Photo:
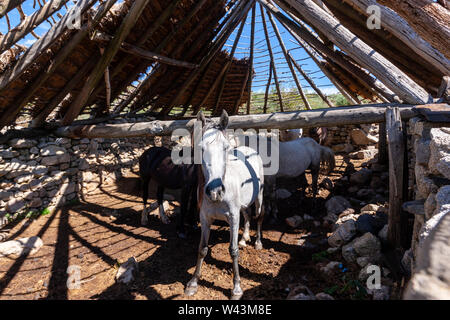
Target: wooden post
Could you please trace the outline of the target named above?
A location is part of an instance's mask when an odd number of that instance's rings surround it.
[[[271,46],[265,19],[265,15],[264,12],[263,7],[260,3],[260,9],[263,26],[264,31],[268,50],[271,58],[271,62],[273,74],[276,86],[278,98],[279,98],[279,102],[281,111],[283,112],[284,110],[282,98],[279,84],[275,65],[275,62]]]
[[[306,96],[301,85],[301,84],[293,67],[292,64],[289,53],[288,53],[280,34],[275,22],[270,12],[267,12],[270,21],[274,31],[284,55],[286,61],[298,90],[299,94],[301,95],[302,99],[305,104],[305,108],[309,110],[311,110],[312,109]]]
[[[26,1],[24,0],[2,0],[0,3],[0,18],[1,18],[9,12],[24,2]]]
[[[251,31],[250,42],[250,58],[249,56],[250,63],[249,68],[248,85],[249,95],[247,101],[247,111],[246,109],[247,114],[250,114],[251,102],[252,95],[251,94],[252,87],[253,69],[254,52],[255,28],[256,5],[256,1],[252,9]]]
[[[106,68],[119,49],[121,44],[125,39],[137,21],[147,4],[149,0],[136,0],[122,22],[113,40],[108,45],[105,52],[87,80],[81,91],[77,97],[73,102],[64,116],[62,122],[66,125],[73,121],[78,115],[81,110],[84,106],[95,87],[103,75]]]
[[[388,229],[388,240],[393,247],[397,248],[401,247],[404,241],[405,233],[405,228],[407,225],[407,216],[402,210],[402,205],[404,201],[404,173],[405,159],[405,154],[406,150],[405,143],[405,137],[399,108],[395,107],[394,108],[388,107],[386,111],[386,128],[388,148],[389,158],[389,206]]]

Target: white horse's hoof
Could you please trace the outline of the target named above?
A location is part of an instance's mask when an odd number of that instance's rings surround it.
[[[239,241],[239,246],[244,247],[248,246],[246,245],[246,241],[243,239]]]
[[[262,244],[259,240],[259,242],[255,242],[255,249],[258,250],[262,250],[263,248]]]
[[[237,288],[239,289],[233,289],[232,296],[231,295],[231,300],[240,300],[243,295],[243,292],[241,288]]]
[[[185,295],[187,296],[191,296],[197,293],[198,288],[197,284],[196,286],[190,286],[188,285],[185,290]]]

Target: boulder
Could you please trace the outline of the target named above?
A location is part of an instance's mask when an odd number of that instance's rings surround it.
[[[370,180],[372,175],[372,171],[370,169],[364,168],[354,173],[350,176],[350,182],[359,185],[364,185],[368,183],[369,183]]]
[[[13,139],[8,142],[8,143],[12,148],[19,149],[28,149],[36,145],[37,143],[36,141],[28,139],[16,138],[18,139]]]
[[[348,220],[337,228],[335,232],[328,238],[328,244],[332,247],[338,247],[348,242],[355,236],[356,232],[356,225],[354,220]]]
[[[379,212],[375,214],[373,214],[365,213],[359,216],[357,220],[356,221],[356,228],[359,233],[362,234],[369,232],[375,235],[379,234],[378,233],[383,227],[387,222],[388,218],[386,214],[384,213]]]
[[[353,129],[350,133],[351,138],[354,143],[358,145],[366,145],[376,143],[378,143],[378,138],[370,135],[365,132],[361,129]]]
[[[294,216],[286,218],[285,221],[287,225],[293,228],[295,228],[297,227],[303,222],[303,218],[301,216],[295,215]]]
[[[317,293],[315,297],[316,297],[317,300],[335,300],[332,296],[323,292],[319,292],[321,293]]]
[[[288,297],[287,295],[287,300],[316,300],[315,296],[309,288],[301,284],[298,284],[294,285],[290,285],[289,292]]]
[[[378,256],[380,252],[381,246],[379,239],[371,233],[367,232],[362,236],[352,241],[352,246],[356,252],[359,256],[367,256],[371,257],[374,256]]]
[[[358,256],[352,244],[353,243],[351,243],[344,245],[342,248],[342,255],[346,262],[351,263],[355,263]]]
[[[381,207],[379,205],[373,204],[368,204],[362,208],[361,209],[360,211],[361,213],[366,212],[374,212],[379,211],[377,210]]]
[[[425,216],[426,220],[430,219],[434,214],[434,212],[436,208],[436,193],[430,193],[426,200],[424,204],[424,208]]]
[[[131,257],[125,263],[121,264],[117,272],[116,277],[115,277],[117,282],[125,284],[129,284],[130,283],[135,279],[135,275],[137,274],[138,270],[138,264],[135,258]]]
[[[369,264],[371,260],[369,257],[358,257],[356,260],[356,262],[359,266],[363,268]]]
[[[372,299],[375,300],[389,300],[390,298],[390,287],[385,285],[381,285],[379,289],[370,289],[369,288],[368,293],[372,295]]]
[[[335,261],[331,261],[325,266],[321,268],[321,271],[327,274],[331,273],[334,270],[340,265],[340,262]]]
[[[21,209],[25,208],[26,204],[25,201],[12,198],[7,204],[6,207],[7,212],[12,213],[16,213],[16,212],[21,210]]]
[[[327,214],[330,215],[338,215],[344,211],[350,208],[352,208],[348,200],[341,196],[334,196],[325,203],[325,206],[327,210]]]
[[[378,236],[379,240],[380,238],[381,243],[386,244],[388,243],[388,224],[385,224],[383,228],[379,231]]]
[[[430,144],[430,158],[428,163],[431,173],[444,175],[448,179],[450,179],[450,170],[444,170],[446,169],[450,169],[450,130],[447,128],[432,128],[430,132],[431,141]],[[440,167],[438,165],[442,160],[445,164]]]
[[[0,257],[7,256],[20,256],[26,254],[33,254],[37,252],[43,245],[42,239],[36,236],[27,238],[23,238],[16,240],[7,241],[0,244]]]
[[[66,153],[66,149],[65,148],[54,145],[50,145],[41,149],[40,152],[41,156],[49,156],[62,155]]]

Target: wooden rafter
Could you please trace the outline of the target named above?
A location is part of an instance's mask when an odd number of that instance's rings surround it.
[[[103,75],[106,68],[119,49],[121,44],[129,33],[147,4],[149,0],[136,0],[130,9],[119,28],[113,40],[108,45],[105,50],[105,53],[93,70],[82,90],[69,108],[63,119],[63,124],[68,124],[74,120],[78,115],[82,108],[84,106],[93,90]]]
[[[249,63],[248,80],[248,87],[249,93],[247,101],[246,112],[248,114],[250,114],[251,102],[251,95],[252,85],[253,71],[254,53],[255,33],[255,29],[256,9],[256,1],[252,8],[251,30],[250,41],[250,55],[249,59],[250,65]]]

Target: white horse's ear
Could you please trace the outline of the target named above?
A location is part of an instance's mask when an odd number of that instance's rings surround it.
[[[197,120],[202,122],[203,127],[204,126],[206,122],[206,119],[202,111],[199,111],[197,115]]]
[[[221,115],[219,124],[221,129],[224,130],[228,127],[229,118],[228,115],[227,111],[224,108],[222,111],[222,115]]]

